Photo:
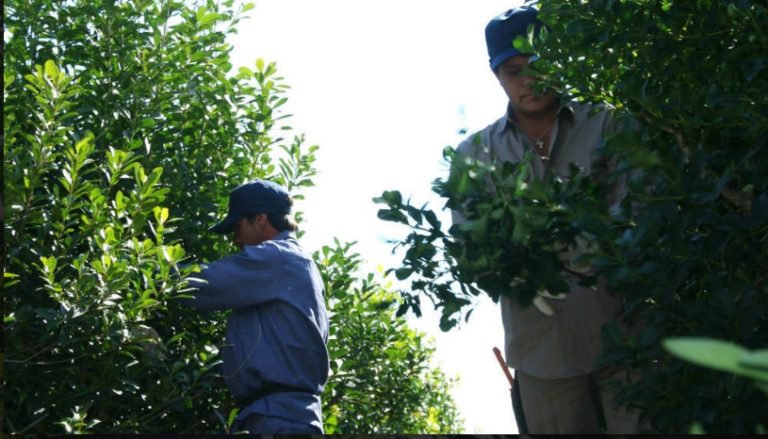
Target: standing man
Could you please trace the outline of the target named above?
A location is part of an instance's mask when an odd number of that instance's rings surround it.
[[[233,243],[240,248],[241,252],[212,263],[199,273],[200,280],[190,280],[190,286],[197,288],[195,295],[187,304],[203,311],[230,309],[225,344],[222,350],[224,379],[230,391],[241,407],[233,430],[245,430],[253,434],[322,434],[321,395],[329,373],[329,360],[327,346],[329,323],[325,305],[322,279],[311,257],[304,252],[292,234],[298,228],[290,216],[292,201],[284,187],[264,180],[256,180],[237,187],[230,194],[228,214],[223,221],[209,229],[217,234],[233,233]]]
[[[502,297],[501,306],[507,364],[516,370],[516,389],[519,393],[524,419],[530,434],[599,433],[600,404],[595,401],[601,399],[608,434],[633,433],[637,418],[616,408],[612,400],[613,393],[601,388],[595,390],[604,372],[595,370],[593,365],[601,350],[601,325],[617,318],[620,307],[619,299],[608,294],[604,287],[595,289],[579,286],[578,279],[570,273],[563,273],[571,288],[566,297],[553,297],[545,292],[534,299],[534,306],[523,308],[510,298]],[[537,95],[530,86],[536,78],[522,74],[536,58],[532,54],[522,53],[514,48],[513,41],[517,36],[527,36],[531,24],[537,31],[541,26],[535,9],[528,5],[507,11],[491,20],[485,30],[485,34],[491,69],[509,99],[506,114],[496,122],[471,136],[458,146],[458,153],[486,162],[522,162],[525,153],[532,152],[533,158],[530,164],[532,178],[540,180],[551,174],[567,178],[573,162],[585,172],[599,177],[606,174],[606,162],[597,156],[597,148],[612,128],[612,116],[603,107],[593,114],[594,106],[564,100],[550,91]],[[620,199],[621,186],[616,185],[608,198],[606,207],[617,204]],[[462,222],[462,216],[454,211],[454,222]]]

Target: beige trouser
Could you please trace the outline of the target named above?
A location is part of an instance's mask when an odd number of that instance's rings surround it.
[[[540,379],[517,371],[516,377],[529,434],[631,434],[636,433],[639,411],[628,412],[615,406],[612,399],[617,390],[603,386],[599,388],[606,424],[606,432],[599,431],[598,411],[592,390],[593,382],[589,375],[560,379]]]

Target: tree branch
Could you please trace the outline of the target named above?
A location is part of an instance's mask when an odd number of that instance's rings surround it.
[[[751,212],[753,195],[749,192],[737,191],[727,187],[723,187],[719,194],[739,209],[747,212]],[[676,142],[678,146],[686,156],[686,162],[689,161],[692,154],[690,147],[686,141],[681,131],[670,126],[662,125],[660,127],[662,131],[672,134],[675,138]],[[711,175],[705,168],[701,176],[704,177]],[[645,115],[644,118],[649,125],[651,121],[649,116]]]

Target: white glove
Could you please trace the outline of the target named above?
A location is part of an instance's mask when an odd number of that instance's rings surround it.
[[[547,316],[554,316],[554,311],[548,303],[544,300],[545,298],[557,300],[562,300],[566,298],[566,293],[560,293],[556,295],[551,294],[544,286],[537,291],[536,295],[533,300],[532,303],[540,312]],[[522,282],[523,280],[519,278],[515,278],[509,285],[514,286]]]
[[[532,302],[533,305],[542,313],[547,316],[554,316],[554,311],[550,305],[544,300],[545,298],[557,300],[562,300],[566,298],[566,293],[560,293],[556,295],[551,294],[546,288],[541,288],[537,293]]]

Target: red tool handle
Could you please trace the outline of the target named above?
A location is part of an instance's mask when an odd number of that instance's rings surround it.
[[[495,355],[497,360],[509,382],[511,389],[514,385],[514,380],[502,356],[500,351],[497,347],[493,347],[493,351]]]

